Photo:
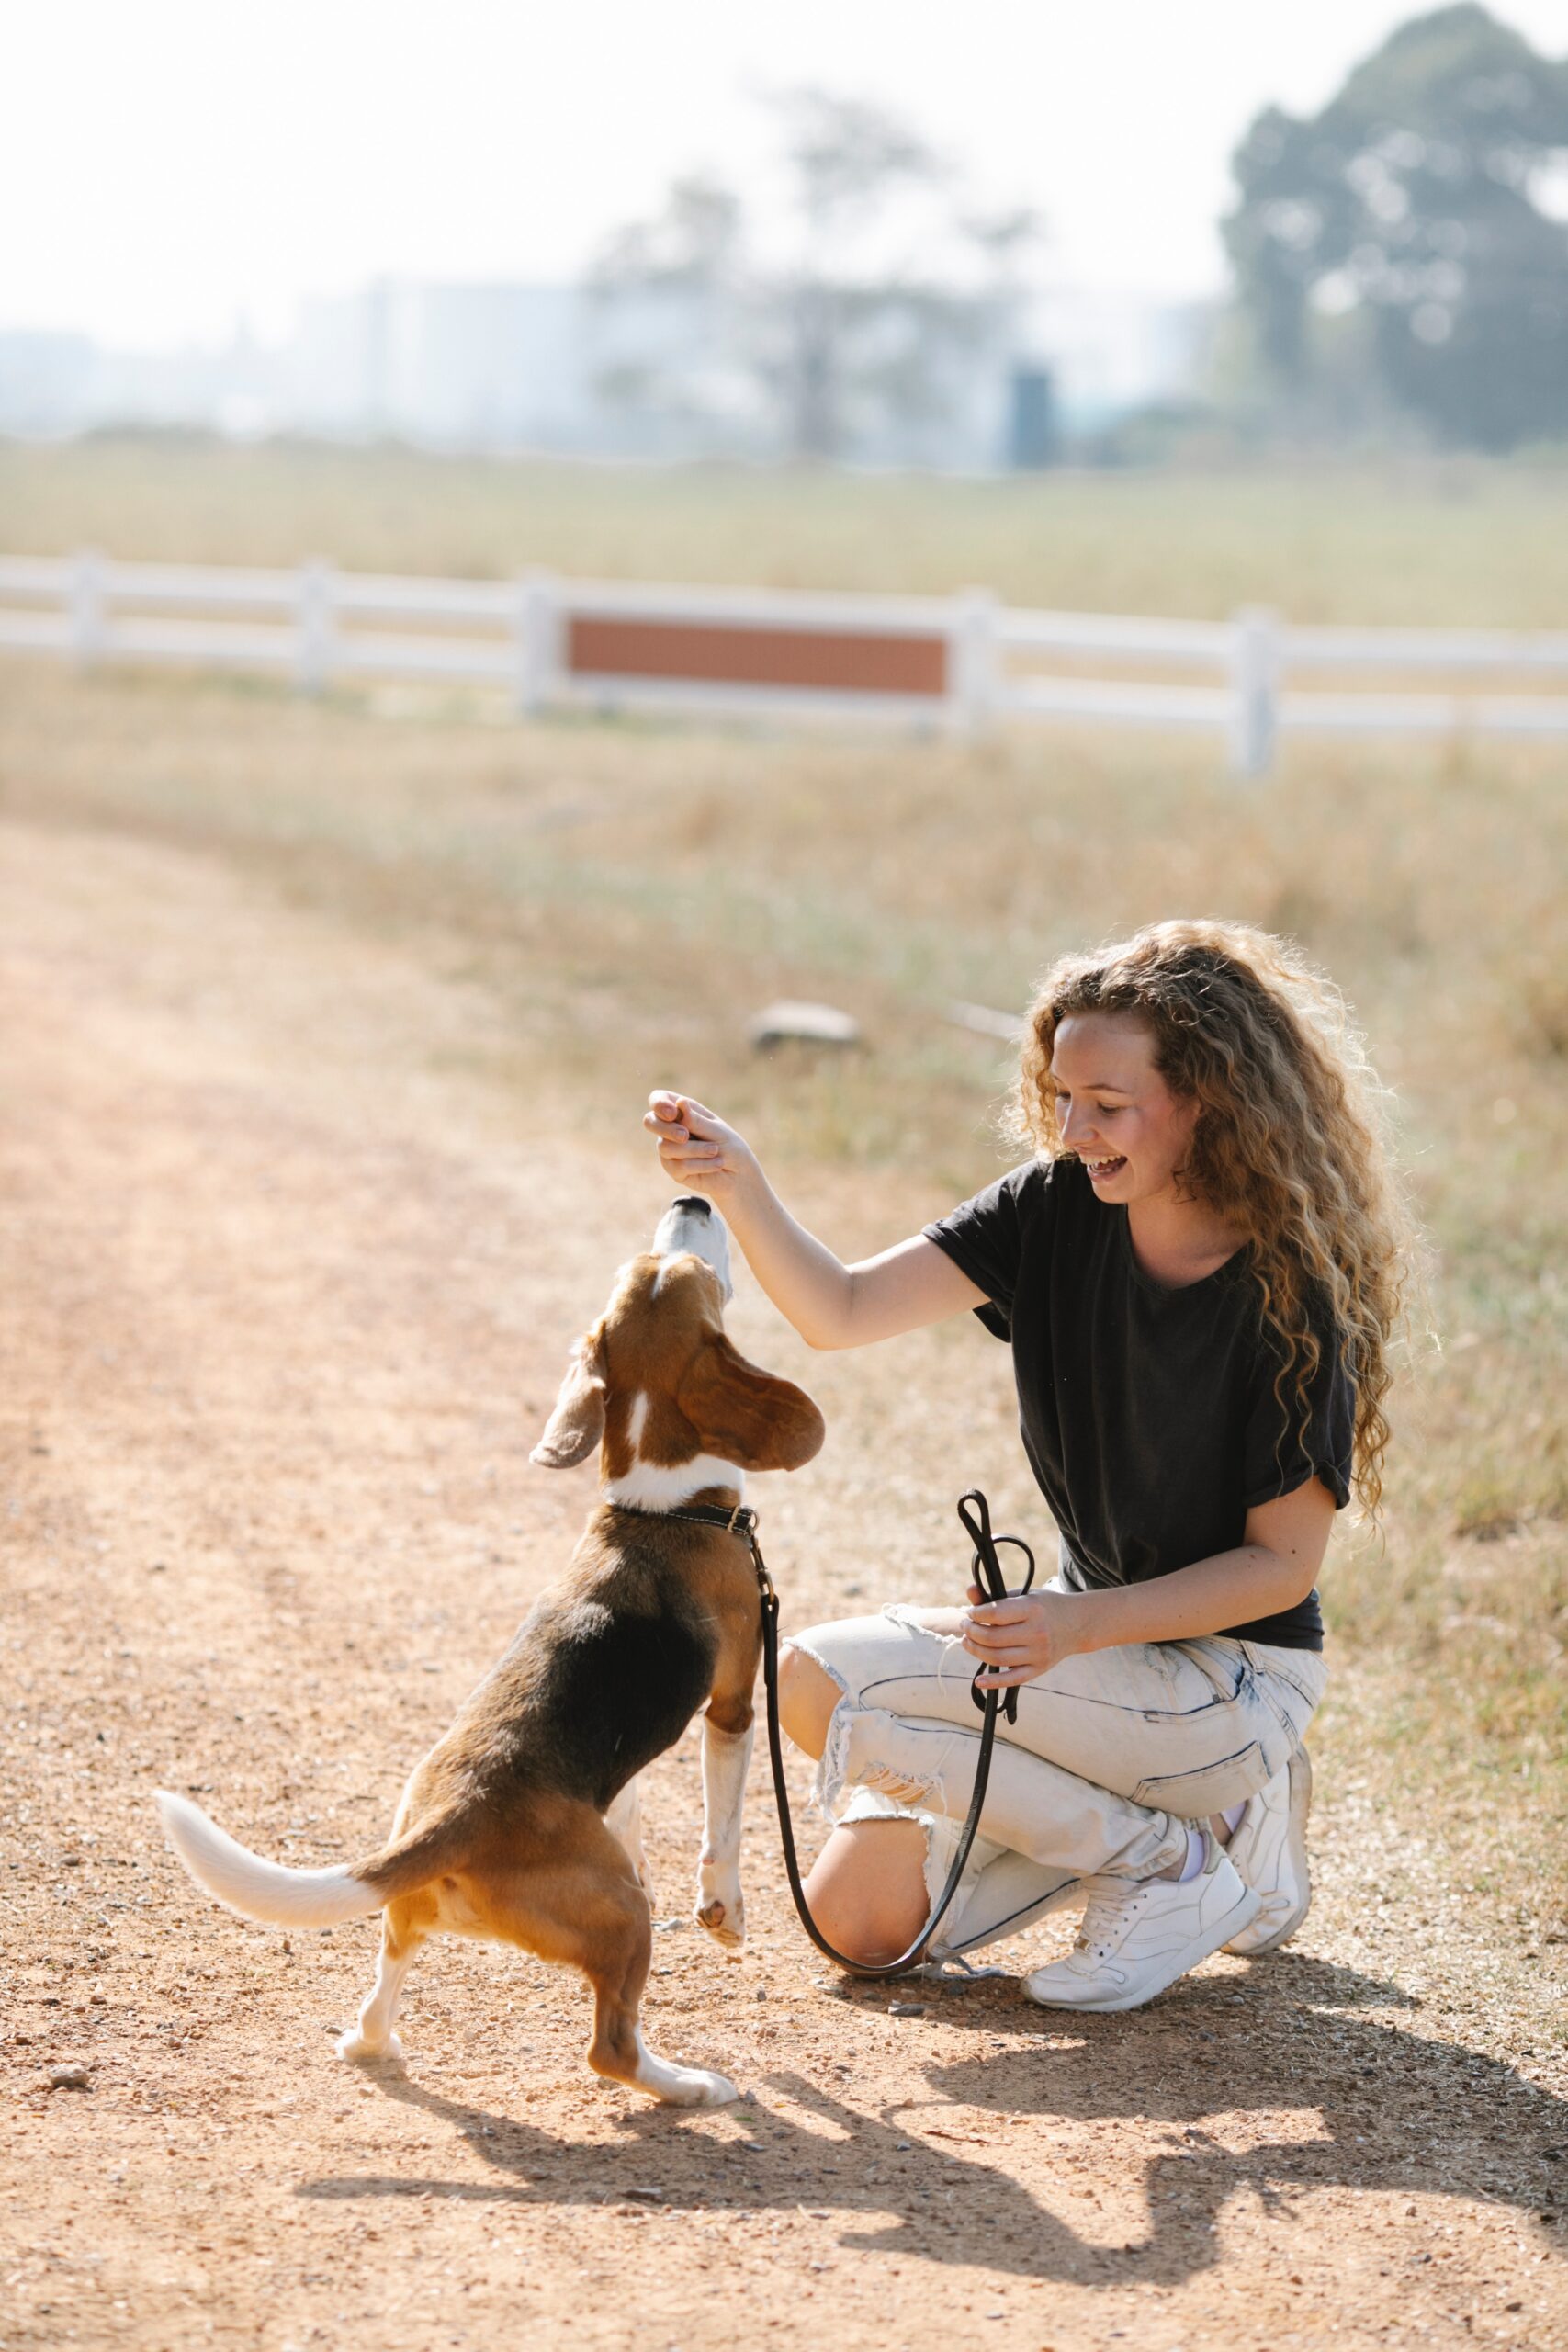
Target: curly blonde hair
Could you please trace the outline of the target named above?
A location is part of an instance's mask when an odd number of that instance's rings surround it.
[[[1163,922],[1094,954],[1062,957],[1045,976],[1031,1009],[1010,1125],[1014,1136],[1050,1159],[1064,1157],[1052,1062],[1056,1028],[1070,1014],[1095,1012],[1135,1017],[1152,1035],[1156,1066],[1172,1091],[1200,1106],[1189,1158],[1178,1177],[1189,1194],[1216,1208],[1246,1238],[1264,1324],[1279,1343],[1278,1398],[1291,1381],[1303,1430],[1323,1351],[1308,1312],[1314,1301],[1327,1304],[1356,1393],[1353,1489],[1369,1517],[1378,1513],[1390,1428],[1382,1408],[1392,1379],[1390,1351],[1417,1261],[1417,1238],[1384,1142],[1381,1089],[1337,989],[1288,943],[1244,925],[1207,919]]]

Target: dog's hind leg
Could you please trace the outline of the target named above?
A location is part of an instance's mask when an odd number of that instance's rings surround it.
[[[640,1776],[634,1776],[613,1802],[604,1816],[606,1826],[626,1850],[637,1878],[651,1907],[653,1901],[653,1892],[642,1836]]]
[[[416,1897],[396,1900],[384,1909],[382,1939],[375,1984],[362,2006],[355,2026],[341,2037],[335,2045],[338,2056],[355,2063],[401,2062],[402,2043],[393,2029],[404,1978],[425,1937],[423,1915],[430,1908]]]
[[[595,1996],[595,2021],[588,2062],[594,2071],[674,2105],[706,2108],[725,2104],[739,2096],[734,2085],[718,2073],[665,2063],[646,2050],[639,2026],[639,2007],[651,1957],[649,1909],[620,1844],[595,1813],[573,1826],[571,1858],[511,1872],[503,1887],[490,1880],[483,1894],[488,1933],[516,1942],[547,1960],[572,1963],[588,1976]]]
[[[684,2107],[712,2107],[728,2103],[739,2096],[736,2086],[723,2075],[662,2061],[647,2048],[639,2023],[640,1995],[647,1976],[650,1951],[649,1925],[645,1908],[640,1917],[628,1917],[620,1931],[599,1935],[581,1962],[592,1984],[595,1996],[595,2028],[588,2061],[596,2073],[637,2086],[663,2102]]]

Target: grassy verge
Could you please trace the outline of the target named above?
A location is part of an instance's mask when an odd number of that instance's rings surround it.
[[[1450,458],[1388,468],[1236,469],[1191,475],[1067,475],[971,481],[716,468],[663,469],[441,458],[395,447],[357,451],[286,443],[243,447],[173,438],[103,437],[51,448],[0,444],[0,552],[57,553],[85,543],[147,560],[287,564],[320,552],[350,568],[501,577],[535,563],[578,574],[940,593],[979,582],[1011,602],[1207,617],[1262,600],[1301,621],[1558,628],[1568,606],[1568,469]]]

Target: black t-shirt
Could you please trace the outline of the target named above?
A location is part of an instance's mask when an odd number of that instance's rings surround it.
[[[1011,1344],[1025,1453],[1061,1533],[1064,1576],[1079,1589],[1146,1580],[1240,1544],[1247,1509],[1291,1493],[1315,1474],[1342,1508],[1348,1499],[1355,1398],[1332,1322],[1325,1315],[1312,1324],[1323,1351],[1303,1434],[1292,1373],[1275,1399],[1279,1351],[1266,1333],[1245,1249],[1210,1276],[1177,1289],[1156,1283],[1135,1261],[1124,1206],[1099,1202],[1080,1164],[1066,1159],[1020,1167],[924,1231],[988,1298],[976,1312],[987,1329]],[[1323,1648],[1323,1623],[1316,1590],[1296,1608],[1225,1631],[1232,1636],[1313,1651]]]

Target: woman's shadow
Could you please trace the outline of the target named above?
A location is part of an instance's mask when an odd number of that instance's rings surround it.
[[[811,2121],[742,2103],[725,2136],[690,2131],[679,2111],[643,2106],[621,2111],[619,2143],[577,2141],[437,2093],[400,2074],[377,2076],[385,2097],[451,2124],[489,2168],[480,2180],[393,2173],[317,2178],[299,2192],[318,2200],[442,2198],[529,2204],[655,2204],[662,2211],[796,2211],[802,2205],[877,2225],[852,2231],[845,2245],[1026,2278],[1102,2285],[1176,2284],[1215,2263],[1216,2220],[1232,2197],[1255,2195],[1267,2215],[1289,2221],[1300,2192],[1329,2186],[1444,2195],[1513,2207],[1534,2218],[1543,2249],[1558,2247],[1568,2184],[1568,2105],[1501,2064],[1390,2021],[1385,2012],[1416,2006],[1392,1984],[1289,1951],[1253,1965],[1245,1977],[1188,1980],[1149,2009],[1110,2018],[1043,2017],[1010,1981],[931,1992],[929,2005],[943,2024],[1009,2036],[1010,2046],[928,2070],[929,2098],[866,2109],[852,2104],[853,2076],[839,2090],[782,2074],[769,2078]],[[1140,2167],[1146,2218],[1142,2233],[1111,2246],[1080,2236],[1060,2211],[1064,2182],[1046,2159],[1010,2160],[1006,2134],[1021,2120],[1057,2119],[1081,2154],[1083,2126],[1115,2120],[1156,2126],[1159,2143]],[[1233,2149],[1249,2109],[1274,2117],[1293,2108],[1303,2114],[1303,2132]],[[993,2119],[998,2161],[932,2143],[959,2124],[972,2132],[976,2114]],[[1108,2152],[1105,2169],[1126,2194],[1125,2158]]]

